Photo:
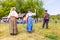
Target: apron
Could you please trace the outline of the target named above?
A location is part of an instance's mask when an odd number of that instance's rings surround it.
[[[9,22],[9,29],[11,34],[17,34],[18,30],[17,29],[16,18],[17,17],[11,16]]]

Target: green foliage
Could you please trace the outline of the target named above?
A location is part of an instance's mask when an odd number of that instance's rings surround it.
[[[43,13],[44,13],[43,2],[38,0],[6,0],[4,1],[0,1],[0,5],[2,5],[2,7],[0,7],[0,18],[6,15],[8,15],[11,7],[16,7],[17,8],[17,12],[19,12],[24,13],[22,12],[27,13],[27,9],[30,8],[33,13],[35,8],[37,10],[36,14],[37,13],[36,17],[42,17]]]
[[[53,15],[49,18],[56,19],[60,20],[58,19],[60,19],[60,15]]]

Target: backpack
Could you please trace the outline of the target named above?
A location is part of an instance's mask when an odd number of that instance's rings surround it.
[[[45,15],[44,19],[49,19],[49,14],[47,13],[45,13]]]

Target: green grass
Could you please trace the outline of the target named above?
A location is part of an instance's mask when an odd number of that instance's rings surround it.
[[[24,25],[24,28],[22,24],[18,24],[17,27],[18,25],[18,31],[19,31],[18,35],[14,36],[11,36],[9,33],[9,24],[5,23],[7,24],[3,23],[5,24],[0,24],[0,40],[60,40],[60,22],[56,24],[52,21],[52,22],[49,23],[49,29],[45,29],[47,28],[42,29],[42,23],[37,23],[33,25],[33,32],[32,33],[28,33],[26,30],[26,25]]]

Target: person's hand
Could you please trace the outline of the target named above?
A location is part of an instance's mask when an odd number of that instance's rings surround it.
[[[11,18],[8,18],[8,22],[10,19]]]
[[[34,9],[35,11],[36,14],[36,9]]]

